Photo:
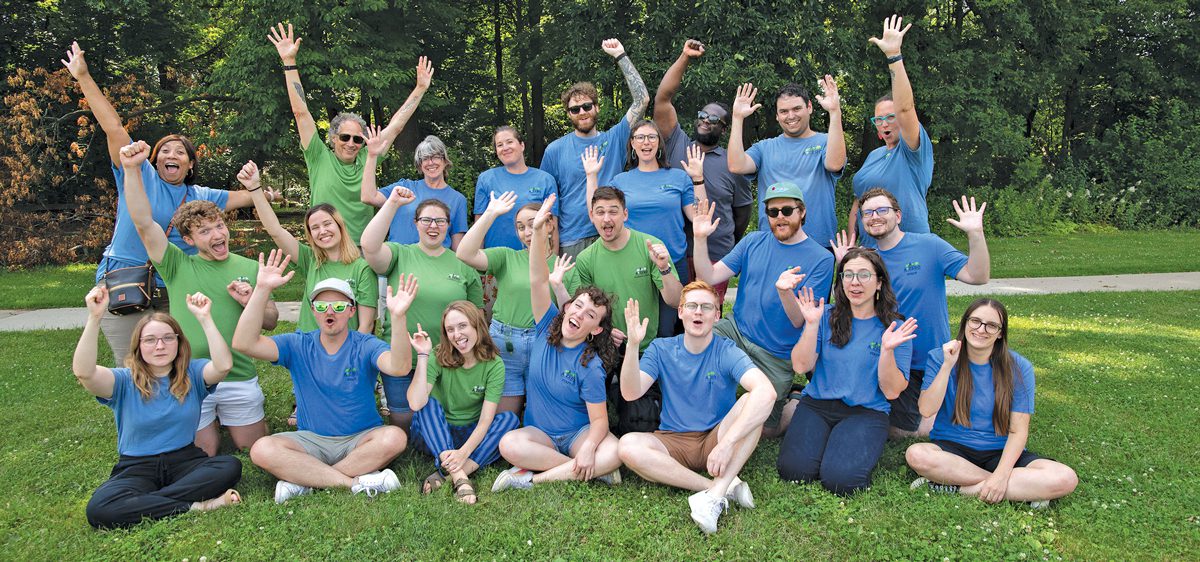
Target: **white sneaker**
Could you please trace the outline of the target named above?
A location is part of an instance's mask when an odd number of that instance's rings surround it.
[[[287,481],[280,480],[277,482],[274,499],[277,504],[281,504],[295,496],[306,495],[312,493],[312,488],[303,486]]]
[[[492,492],[499,492],[511,488],[528,490],[532,488],[533,484],[532,482],[533,472],[516,467],[503,472],[496,478],[492,487]]]
[[[394,472],[390,468],[361,475],[357,478],[357,483],[351,487],[352,494],[366,493],[368,497],[373,497],[381,492],[387,493],[400,487],[400,483]]]
[[[688,500],[691,511],[691,517],[704,533],[709,534],[714,533],[717,529],[717,522],[720,516],[728,507],[728,501],[725,497],[718,498],[711,495],[705,491],[701,491],[689,496]]]
[[[600,476],[595,477],[595,480],[603,483],[609,486],[616,486],[621,484],[622,480],[619,468],[611,472]]]
[[[1031,509],[1036,510],[1040,510],[1048,508],[1050,504],[1050,500],[1037,500],[1029,502]]]
[[[751,509],[755,508],[755,504],[753,496],[747,483],[736,476],[727,491],[726,498],[733,501],[742,508]]]

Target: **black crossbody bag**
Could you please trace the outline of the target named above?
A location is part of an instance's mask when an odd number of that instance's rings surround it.
[[[152,296],[157,287],[155,279],[156,275],[155,269],[151,261],[147,260],[145,264],[106,271],[103,279],[109,294],[109,302],[108,311],[113,314],[121,316],[138,313],[146,310],[152,306]],[[169,236],[174,223],[168,226],[165,232],[169,243]],[[187,194],[186,190],[179,206],[186,202]]]

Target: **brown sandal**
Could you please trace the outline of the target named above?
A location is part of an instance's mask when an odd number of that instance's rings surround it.
[[[430,494],[439,489],[445,483],[445,477],[439,468],[434,472],[425,478],[422,488],[422,494],[426,495]]]
[[[477,503],[478,499],[477,493],[469,479],[465,478],[454,480],[453,484],[455,497],[459,502],[471,505]],[[474,498],[468,501],[467,497]]]

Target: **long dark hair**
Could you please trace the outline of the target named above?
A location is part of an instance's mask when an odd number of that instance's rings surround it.
[[[984,307],[990,307],[998,312],[1001,322],[1001,327],[997,338],[993,345],[989,360],[991,367],[995,401],[992,418],[995,434],[1000,435],[1007,435],[1009,431],[1015,380],[1021,374],[1014,368],[1012,358],[1007,345],[1008,313],[1004,305],[997,300],[986,298],[980,298],[967,307],[960,321],[957,339],[960,343],[960,350],[956,365],[956,382],[957,394],[952,422],[967,427],[971,426],[971,404],[973,392],[973,379],[966,347],[967,322],[975,310]]]
[[[611,334],[613,327],[612,319],[614,298],[595,286],[578,287],[571,300],[564,304],[559,313],[552,321],[547,339],[548,344],[557,347],[561,346],[563,336],[562,327],[568,307],[579,297],[586,294],[594,305],[605,307],[605,312],[600,321],[599,325],[602,329],[601,334],[586,338],[586,346],[580,358],[580,366],[586,366],[594,356],[599,356],[606,371],[611,371],[618,367],[618,352],[616,344],[612,340]]]
[[[897,310],[897,302],[886,267],[876,250],[863,248],[851,248],[835,268],[834,291],[834,306],[831,312],[830,342],[837,347],[843,347],[849,342],[851,335],[853,314],[841,280],[844,267],[847,262],[856,258],[862,258],[871,263],[878,281],[878,286],[874,306],[876,316],[885,328],[895,321],[900,321],[905,318]]]

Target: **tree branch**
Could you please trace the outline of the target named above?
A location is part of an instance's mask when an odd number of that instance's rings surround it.
[[[206,94],[195,96],[164,103],[154,107],[141,109],[127,113],[121,116],[125,121],[142,115],[164,111],[183,105],[189,104],[200,101],[211,102],[225,102],[236,101],[236,98],[230,96]],[[70,112],[54,120],[55,124],[84,115],[89,115],[93,113],[90,109],[82,109]]]

